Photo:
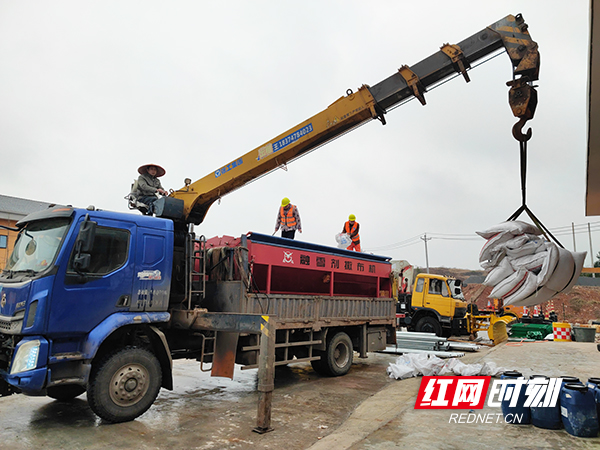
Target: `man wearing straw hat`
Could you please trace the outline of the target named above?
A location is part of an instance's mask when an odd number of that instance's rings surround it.
[[[154,202],[158,199],[157,194],[164,195],[168,195],[168,193],[163,187],[159,179],[157,178],[164,176],[166,172],[164,168],[156,164],[147,164],[139,167],[138,172],[140,175],[137,180],[136,193],[136,200],[147,205],[148,205],[148,214],[150,215],[154,213]]]

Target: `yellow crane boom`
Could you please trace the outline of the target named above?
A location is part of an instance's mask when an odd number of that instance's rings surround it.
[[[521,14],[514,16],[510,15],[469,37],[456,45],[444,44],[439,51],[413,66],[403,66],[394,74],[372,87],[364,85],[355,92],[350,90],[324,110],[265,143],[194,182],[186,178],[185,186],[157,202],[157,216],[170,218],[188,223],[200,224],[212,204],[224,195],[289,162],[372,119],[378,119],[385,125],[385,114],[389,109],[414,96],[424,105],[427,88],[457,73],[461,73],[466,81],[470,81],[467,72],[472,63],[502,48],[507,51],[513,67],[514,79],[510,81],[509,103],[515,116],[521,119],[515,132],[519,133],[526,120],[532,119],[537,101],[536,93],[531,83],[538,79],[540,58],[536,43],[532,40]]]

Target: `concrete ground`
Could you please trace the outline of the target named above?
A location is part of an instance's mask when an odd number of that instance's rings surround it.
[[[45,397],[35,398],[16,395],[0,399],[0,448],[20,449],[39,448],[83,449],[120,448],[162,449],[167,448],[200,449],[282,449],[341,450],[414,448],[419,449],[461,449],[469,447],[480,449],[528,448],[543,449],[585,449],[600,448],[600,438],[575,438],[565,432],[540,429],[530,425],[449,423],[451,410],[415,410],[414,405],[421,379],[394,380],[388,377],[385,370],[398,356],[375,353],[365,360],[356,358],[350,373],[341,378],[323,378],[314,373],[308,363],[278,369],[273,400],[272,419],[273,431],[262,435],[253,432],[257,410],[256,371],[236,371],[234,380],[210,378],[191,361],[178,361],[175,365],[175,391],[162,391],[151,410],[135,421],[122,424],[107,424],[97,418],[89,409],[84,395],[70,402],[59,402]],[[519,370],[525,375],[576,376],[583,380],[600,374],[600,354],[593,343],[536,342],[513,345],[507,343],[468,354],[460,360],[466,364],[489,361],[510,370]],[[499,409],[486,407],[480,412],[497,413]]]
[[[547,430],[528,425],[516,425],[501,423],[483,424],[449,423],[450,410],[415,410],[414,406],[421,379],[413,378],[388,385],[357,407],[350,417],[334,432],[310,447],[310,450],[343,449],[355,450],[370,449],[386,450],[407,448],[424,449],[463,449],[468,447],[481,449],[600,449],[600,438],[581,438],[573,437],[563,430]],[[517,370],[527,377],[540,374],[552,377],[575,376],[583,381],[600,375],[600,355],[594,343],[535,342],[531,343],[505,343],[493,348],[465,356],[460,360],[467,364],[487,361],[491,361],[509,370]],[[481,413],[499,413],[499,408],[491,408],[486,405]]]

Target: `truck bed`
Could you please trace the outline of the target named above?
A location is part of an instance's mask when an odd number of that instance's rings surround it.
[[[252,314],[263,314],[275,316],[279,328],[311,327],[316,330],[324,327],[354,325],[365,323],[376,325],[392,325],[395,321],[395,302],[390,296],[390,280],[391,264],[388,257],[366,254],[254,233],[250,233],[240,238],[214,238],[207,241],[210,267],[223,267],[218,273],[214,269],[210,275],[205,298],[201,306],[211,312],[226,312]],[[226,263],[233,258],[234,265]]]

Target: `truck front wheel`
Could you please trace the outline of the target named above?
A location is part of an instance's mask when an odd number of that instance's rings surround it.
[[[439,322],[435,318],[431,317],[422,317],[417,323],[415,329],[418,332],[434,333],[438,336],[441,336],[442,332],[442,328]]]
[[[92,372],[88,389],[88,402],[91,408],[98,416],[107,421],[115,423],[134,420],[148,410],[158,395],[162,380],[162,374],[159,361],[152,353],[145,349],[133,347],[129,347],[115,351],[105,356]]]

